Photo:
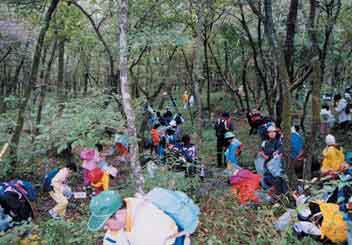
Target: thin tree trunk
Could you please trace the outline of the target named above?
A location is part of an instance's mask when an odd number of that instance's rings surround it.
[[[30,98],[33,86],[37,80],[38,72],[44,39],[50,24],[50,22],[54,12],[56,9],[60,0],[52,0],[43,20],[43,25],[40,31],[34,53],[31,71],[28,85],[25,90],[24,100],[20,105],[17,120],[15,131],[11,139],[10,150],[10,154],[12,158],[11,161],[11,172],[12,174],[16,171],[17,157],[17,149],[19,144],[21,132],[24,124],[24,115],[28,102]]]
[[[193,75],[193,91],[195,99],[195,117],[196,127],[195,134],[196,132],[196,137],[195,141],[199,147],[202,145],[203,117],[202,112],[202,102],[200,88],[200,84],[202,76],[202,67],[203,63],[202,60],[203,48],[204,50],[203,44],[203,40],[202,33],[204,17],[203,6],[203,1],[201,0],[199,3],[195,4],[197,16],[196,32],[195,41],[193,45],[194,64]]]
[[[38,109],[36,117],[36,123],[35,136],[39,135],[39,126],[41,122],[42,115],[42,111],[44,104],[46,92],[46,88],[49,83],[50,74],[52,65],[54,60],[58,42],[59,41],[55,40],[50,56],[45,72],[41,87],[40,89],[41,89],[39,98],[39,102]]]
[[[127,122],[128,134],[131,141],[130,153],[129,154],[131,167],[134,179],[136,182],[136,189],[139,193],[143,193],[144,185],[144,178],[142,174],[139,157],[139,145],[138,147],[134,107],[132,107],[131,88],[128,79],[128,73],[129,69],[128,64],[128,0],[120,0],[120,13],[119,17],[120,41],[120,78],[122,97],[123,108],[127,118]]]

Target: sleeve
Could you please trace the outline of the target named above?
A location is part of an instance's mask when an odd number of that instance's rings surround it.
[[[66,181],[67,175],[67,171],[64,167],[64,169],[61,169],[52,180],[51,184],[55,192],[63,192],[64,190],[64,182]]]

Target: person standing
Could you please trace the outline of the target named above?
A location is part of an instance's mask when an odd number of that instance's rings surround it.
[[[184,110],[187,110],[189,101],[189,98],[188,91],[185,91],[182,97],[182,101],[184,106]]]
[[[221,117],[217,119],[215,126],[215,129],[217,141],[217,164],[219,168],[223,167],[225,166],[224,161],[224,149],[226,145],[225,134],[233,130],[233,126],[232,122],[230,118],[230,114],[227,112],[223,112],[225,113],[222,113]]]
[[[343,98],[342,98],[340,94],[338,94],[334,96],[334,110],[336,114],[338,124],[340,129],[346,129],[350,120],[351,120],[351,113],[349,107],[348,109],[348,104],[346,100]]]

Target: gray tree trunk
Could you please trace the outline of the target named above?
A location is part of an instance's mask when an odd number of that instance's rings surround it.
[[[120,0],[119,28],[120,30],[119,36],[120,42],[120,81],[121,87],[123,108],[126,115],[127,121],[128,135],[130,139],[130,150],[129,154],[131,167],[133,176],[136,183],[136,190],[141,193],[143,193],[144,184],[144,180],[141,169],[139,157],[139,149],[137,139],[137,135],[135,119],[135,114],[134,109],[132,106],[131,92],[131,88],[130,84],[128,80],[128,73],[129,69],[128,64],[128,0]]]

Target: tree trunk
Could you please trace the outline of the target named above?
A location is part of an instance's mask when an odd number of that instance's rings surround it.
[[[304,165],[303,174],[304,179],[308,180],[311,179],[311,173],[312,163],[314,156],[313,148],[315,143],[317,134],[316,133],[319,126],[320,120],[320,100],[321,68],[319,62],[319,49],[317,41],[316,30],[316,25],[317,17],[316,12],[318,3],[314,0],[310,0],[309,28],[308,33],[309,35],[309,39],[312,51],[312,57],[311,61],[313,65],[312,93],[312,119],[311,130],[310,135],[307,141],[306,153],[307,157]]]
[[[295,186],[296,184],[297,178],[296,178],[294,166],[290,157],[291,148],[291,144],[290,140],[291,136],[291,94],[289,88],[289,77],[288,72],[285,65],[285,60],[284,53],[280,51],[280,47],[278,44],[273,22],[272,13],[272,0],[264,0],[265,20],[265,33],[269,43],[270,47],[275,70],[277,70],[279,76],[280,82],[280,89],[282,89],[282,129],[284,136],[284,158],[286,165],[286,170],[290,186]],[[287,33],[287,36],[292,36],[294,39],[294,33]],[[295,1],[297,0],[290,0]]]
[[[202,5],[203,0],[200,0],[200,3],[196,4],[197,21],[196,28],[196,34],[195,41],[193,45],[194,64],[193,74],[193,91],[195,99],[195,106],[196,126],[197,130],[195,130],[196,135],[195,140],[196,144],[197,144],[199,148],[202,144],[203,119],[202,116],[202,102],[200,88],[200,83],[202,76],[202,63],[203,43],[202,31],[204,18],[204,13],[202,8],[203,4]]]
[[[131,91],[131,87],[128,80],[128,73],[129,69],[128,64],[128,0],[120,0],[120,13],[119,17],[120,41],[120,81],[121,87],[123,108],[127,118],[128,135],[131,141],[130,153],[129,154],[131,167],[134,179],[136,182],[136,190],[141,193],[143,193],[144,185],[144,178],[142,174],[139,157],[139,149],[137,139],[135,116],[134,108],[132,106]]]
[[[58,99],[62,98],[63,94],[63,90],[65,86],[64,83],[64,64],[65,46],[65,40],[61,38],[60,38],[58,46],[58,68],[57,87],[57,96],[60,98]],[[62,102],[61,100],[60,102]]]
[[[43,80],[41,86],[40,90],[41,89],[39,98],[39,102],[38,109],[36,117],[36,127],[34,136],[39,135],[39,126],[41,122],[42,115],[42,111],[44,104],[46,92],[46,88],[49,81],[51,69],[55,56],[56,50],[58,45],[56,44],[58,43],[56,39],[55,41],[50,56],[45,72]]]
[[[52,0],[43,20],[43,25],[40,31],[34,53],[28,86],[26,87],[25,92],[24,99],[20,105],[17,120],[15,131],[11,139],[10,150],[10,154],[12,158],[11,161],[11,171],[12,175],[16,171],[17,156],[17,150],[20,139],[21,132],[24,124],[24,115],[28,102],[30,98],[33,86],[37,80],[38,72],[42,50],[43,45],[46,33],[49,27],[52,16],[57,7],[60,0]]]

